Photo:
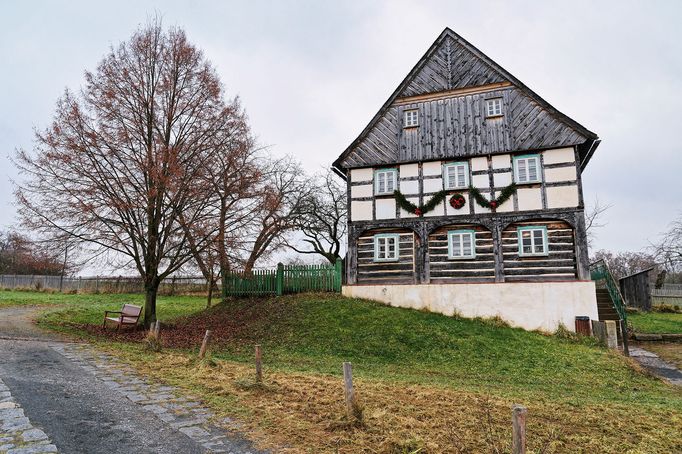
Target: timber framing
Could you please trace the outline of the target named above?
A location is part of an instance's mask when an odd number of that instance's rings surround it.
[[[365,128],[333,164],[333,170],[347,180],[348,210],[348,250],[346,258],[346,285],[380,285],[463,284],[529,282],[577,282],[590,280],[581,173],[600,142],[597,135],[563,114],[480,51],[447,27],[421,58]],[[396,188],[409,202],[421,207],[435,194],[447,189],[448,199],[422,213],[399,203],[397,195],[377,192],[377,171],[391,169]],[[462,206],[448,204],[449,197],[459,192],[467,202]],[[498,198],[505,188],[512,189],[513,195],[500,203]],[[450,181],[465,181],[455,189],[450,189]],[[481,197],[498,203],[484,204]]]
[[[513,150],[550,148],[560,146],[577,146],[581,171],[586,166],[600,142],[597,135],[559,111],[481,51],[447,27],[434,42],[355,140],[348,146],[332,166],[339,175],[346,177],[347,169],[362,167],[372,160],[383,162],[409,162],[396,155],[397,150],[393,148],[393,143],[405,146],[400,137],[401,126],[395,124],[400,121],[401,108],[417,102],[442,101],[444,97],[476,95],[482,89],[487,92],[497,85],[502,92],[512,90],[514,99],[505,99],[506,103],[517,103],[519,110],[518,115],[535,115],[537,119],[546,122],[549,117],[553,123],[537,133],[538,140],[517,144],[524,136],[517,135],[507,142],[490,144],[481,154],[507,152]],[[446,59],[445,67],[432,69],[428,67],[437,52]],[[457,67],[452,60],[459,56],[469,65],[466,74],[457,73]],[[563,135],[564,144],[545,144],[540,138],[550,137],[559,133]],[[382,131],[375,134],[383,139],[378,142],[364,143],[378,127]],[[368,157],[358,160],[349,159],[355,153],[366,153]],[[503,125],[503,131],[514,130],[508,125]],[[429,75],[422,75],[421,71],[426,71]],[[479,127],[472,124],[468,128]],[[439,83],[433,83],[437,78]]]

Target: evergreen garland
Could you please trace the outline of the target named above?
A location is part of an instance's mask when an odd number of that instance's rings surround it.
[[[469,188],[470,193],[477,203],[481,206],[485,208],[491,209],[495,209],[506,202],[516,191],[516,183],[511,183],[502,190],[497,198],[493,200],[488,200],[483,196],[479,190],[471,185]]]
[[[418,206],[407,200],[403,194],[399,190],[395,190],[394,193],[397,202],[400,207],[406,211],[418,215],[416,216],[421,216],[426,213],[431,211],[444,200],[448,193],[448,190],[442,190],[436,193],[422,206]]]

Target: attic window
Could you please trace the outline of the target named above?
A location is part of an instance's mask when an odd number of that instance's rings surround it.
[[[418,110],[414,109],[410,110],[406,110],[404,113],[404,127],[414,127],[418,126]]]
[[[494,117],[502,115],[502,98],[495,98],[491,99],[486,99],[486,117]]]

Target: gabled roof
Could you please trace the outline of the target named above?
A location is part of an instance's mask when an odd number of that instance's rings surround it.
[[[581,137],[584,142],[578,144],[581,160],[581,168],[584,168],[594,152],[599,142],[597,135],[556,109],[515,77],[467,41],[449,28],[446,28],[412,69],[360,134],[333,163],[333,168],[341,173],[345,173],[346,167],[343,162],[373,129],[397,100],[408,97],[492,84],[509,83],[542,108],[554,120],[573,132],[575,137]]]

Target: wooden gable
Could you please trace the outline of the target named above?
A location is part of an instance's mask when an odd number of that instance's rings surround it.
[[[585,166],[599,141],[598,136],[558,111],[506,71],[450,29],[446,29],[439,37],[358,137],[333,164],[340,171],[351,168],[427,160],[571,146],[578,146],[581,159],[581,168]],[[485,118],[485,99],[502,98],[504,115],[496,118]],[[403,128],[403,116],[406,109],[417,109],[419,117],[419,128]]]

